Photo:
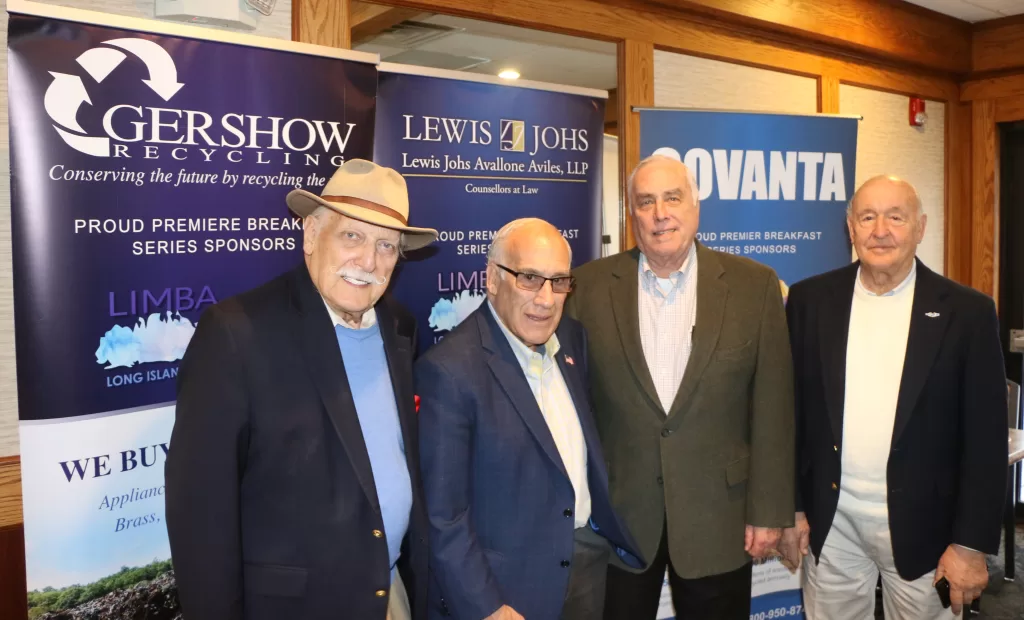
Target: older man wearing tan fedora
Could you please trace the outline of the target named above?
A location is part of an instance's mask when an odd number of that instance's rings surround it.
[[[180,367],[176,418],[166,468],[167,525],[183,613],[190,620],[275,620],[400,619],[426,616],[427,520],[421,490],[412,370],[416,330],[414,319],[384,292],[402,253],[435,241],[436,230],[409,226],[409,203],[405,180],[397,172],[364,160],[349,160],[333,174],[320,196],[296,189],[287,196],[288,207],[303,220],[303,264],[262,286],[212,306],[202,316]]]

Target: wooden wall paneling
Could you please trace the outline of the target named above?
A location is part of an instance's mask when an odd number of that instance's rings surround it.
[[[945,269],[946,276],[969,287],[971,283],[971,244],[972,214],[971,210],[972,194],[971,176],[972,168],[972,130],[971,103],[947,102],[946,111],[946,132],[945,136],[946,168]]]
[[[953,73],[970,72],[971,26],[965,22],[902,2],[881,2],[877,0],[830,0],[826,2],[794,2],[787,0],[638,0],[632,4],[664,7],[670,10],[700,12],[716,19],[779,33],[797,36],[851,50]]]
[[[349,0],[292,0],[292,40],[300,42],[346,49],[351,49],[351,37],[349,13]]]
[[[0,457],[0,618],[13,620],[26,618],[28,613],[22,505],[20,457]]]
[[[22,503],[20,458],[16,456],[0,458],[0,528],[23,524]]]
[[[608,98],[605,103],[604,133],[611,135],[618,135],[618,122],[619,114],[617,89],[610,89],[608,92]]]
[[[815,46],[798,37],[769,37],[750,29],[742,31],[699,17],[688,18],[680,12],[658,11],[591,0],[517,0],[513,3],[494,0],[388,0],[391,4],[414,8],[611,41],[628,40],[653,43],[657,48],[816,78],[821,75],[832,75],[845,83],[897,93],[944,101],[957,99],[959,95],[956,82],[950,75],[888,64],[868,59],[859,60],[847,53],[821,44]]]
[[[1000,98],[995,100],[996,110],[996,123],[1009,122],[1024,121],[1024,95],[1013,97],[1008,97]]]
[[[414,9],[399,8],[355,0],[350,0],[349,25],[351,30],[350,43],[353,46],[366,41],[387,29],[399,23],[415,17],[422,12]]]
[[[28,618],[27,586],[24,533],[22,525],[0,527],[0,618],[7,620],[14,620]]]
[[[617,89],[619,142],[620,186],[623,197],[620,218],[620,240],[621,249],[629,249],[635,246],[631,219],[628,214],[629,196],[624,195],[627,191],[627,180],[632,170],[640,162],[640,126],[639,113],[633,111],[633,107],[654,106],[654,49],[653,44],[629,40],[618,43],[618,85]]]
[[[962,83],[960,90],[960,100],[969,101],[1010,97],[1024,96],[1024,73],[1018,74],[971,80]]]
[[[995,103],[989,100],[971,102],[972,115],[972,196],[971,205],[972,219],[971,242],[971,287],[991,296],[995,295],[995,230],[997,191],[998,141],[995,118]]]
[[[1024,15],[987,21],[974,24],[971,51],[973,73],[1024,68]]]
[[[818,113],[836,114],[840,113],[840,80],[834,76],[828,75],[823,75],[818,78]]]

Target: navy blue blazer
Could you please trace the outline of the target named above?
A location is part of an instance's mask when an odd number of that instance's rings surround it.
[[[304,264],[256,289],[211,306],[203,314],[184,357],[178,379],[176,418],[165,468],[167,528],[182,609],[188,620],[383,620],[387,612],[391,575],[387,539],[373,473],[333,324]],[[413,491],[413,505],[398,564],[416,620],[426,617],[428,564],[428,525],[420,483],[412,370],[417,322],[386,294],[375,306],[398,411]]]
[[[506,604],[530,620],[557,620],[564,602],[573,554],[575,493],[547,425],[515,354],[486,303],[416,362],[414,375],[420,400],[421,466],[430,524],[431,583],[428,618],[450,616],[466,620],[481,620]],[[638,569],[644,566],[637,544],[613,509],[609,498],[607,469],[592,416],[588,390],[586,335],[581,323],[564,316],[556,332],[561,346],[556,358],[577,411],[587,448],[592,527],[612,543],[614,551]]]

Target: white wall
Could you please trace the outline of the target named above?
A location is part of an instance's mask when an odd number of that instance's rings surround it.
[[[814,114],[817,110],[817,83],[815,79],[696,57],[655,50],[654,61],[654,84],[655,106],[743,110]]]
[[[858,114],[864,117],[859,126],[856,168],[856,186],[879,174],[892,174],[906,179],[916,187],[928,219],[924,240],[918,249],[918,255],[927,266],[938,273],[944,273],[945,137],[945,104],[932,101],[926,101],[927,124],[920,129],[909,125],[909,97],[852,86],[840,85],[840,111],[845,114]]]
[[[915,185],[921,197],[928,220],[925,237],[917,252],[924,263],[939,273],[944,273],[945,135],[945,105],[930,100],[925,105],[929,120],[924,128],[910,127],[908,120],[909,98],[864,88],[840,85],[840,113],[864,116],[859,124],[855,187],[877,174],[892,174],[903,177]],[[684,107],[806,113],[815,113],[817,109],[817,85],[814,79],[667,52],[655,51],[655,105],[661,107]]]
[[[10,179],[9,129],[7,103],[7,20],[5,16],[0,22],[0,457],[18,453],[18,425],[14,340],[12,272],[11,260]],[[6,13],[6,0],[0,1]]]
[[[602,257],[617,253],[620,247],[620,208],[621,194],[619,190],[619,164],[618,141],[617,136],[605,134],[603,143],[604,147],[603,158],[603,193],[602,226],[603,234],[610,236],[610,243],[602,245]]]
[[[0,0],[5,15],[0,20],[0,104],[0,457],[18,454],[18,424],[14,332],[11,244],[8,111],[7,106],[7,33],[6,0]],[[153,0],[109,0],[47,1],[43,3],[128,16],[152,18],[153,14]],[[291,0],[278,0],[273,15],[263,18],[254,34],[262,36],[291,40]]]

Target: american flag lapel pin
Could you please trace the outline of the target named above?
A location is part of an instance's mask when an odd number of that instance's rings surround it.
[[[574,365],[574,361],[572,357],[568,355],[566,355],[565,358],[566,363],[570,365]]]

